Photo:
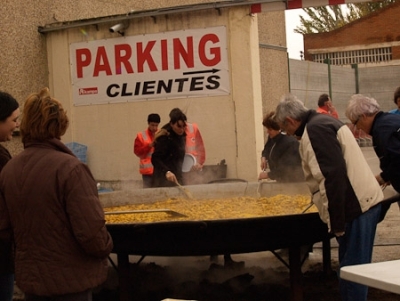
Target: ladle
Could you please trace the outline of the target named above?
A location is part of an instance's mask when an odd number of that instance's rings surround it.
[[[171,216],[180,217],[187,217],[187,216],[176,211],[174,211],[170,209],[150,209],[146,210],[137,210],[119,211],[108,211],[103,214],[108,215],[130,214],[147,213],[149,213],[164,212],[171,215]]]
[[[188,199],[194,199],[193,195],[191,193],[188,189],[184,187],[177,181],[176,182],[176,183],[179,189],[185,194]]]

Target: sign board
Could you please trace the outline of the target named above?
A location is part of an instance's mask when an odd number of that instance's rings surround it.
[[[199,29],[193,29],[115,38],[75,43],[70,44],[70,63],[74,105],[84,105],[123,102],[144,101],[158,99],[167,99],[187,97],[201,97],[221,95],[228,95],[230,91],[230,81],[228,63],[226,29],[224,26]]]

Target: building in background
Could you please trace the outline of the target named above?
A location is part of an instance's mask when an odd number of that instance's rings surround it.
[[[322,33],[308,34],[304,35],[304,45],[305,59],[314,62],[325,63],[327,58],[332,65],[346,65],[357,64],[361,67],[373,64],[394,64],[398,65],[400,61],[400,2],[396,2],[383,8],[333,31]]]

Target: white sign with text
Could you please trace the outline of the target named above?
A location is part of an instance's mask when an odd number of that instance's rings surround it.
[[[169,99],[187,97],[200,97],[222,95],[229,95],[230,89],[227,50],[226,30],[225,26],[200,29],[184,30],[135,36],[131,36],[76,43],[70,44],[70,56],[73,96],[74,105],[80,105],[101,104],[119,102],[144,101],[158,99]]]

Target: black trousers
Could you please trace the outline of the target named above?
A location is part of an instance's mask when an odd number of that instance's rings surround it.
[[[25,301],[92,301],[92,291],[90,290],[86,290],[88,291],[77,293],[67,294],[63,295],[51,296],[40,296],[28,294],[25,294]]]

